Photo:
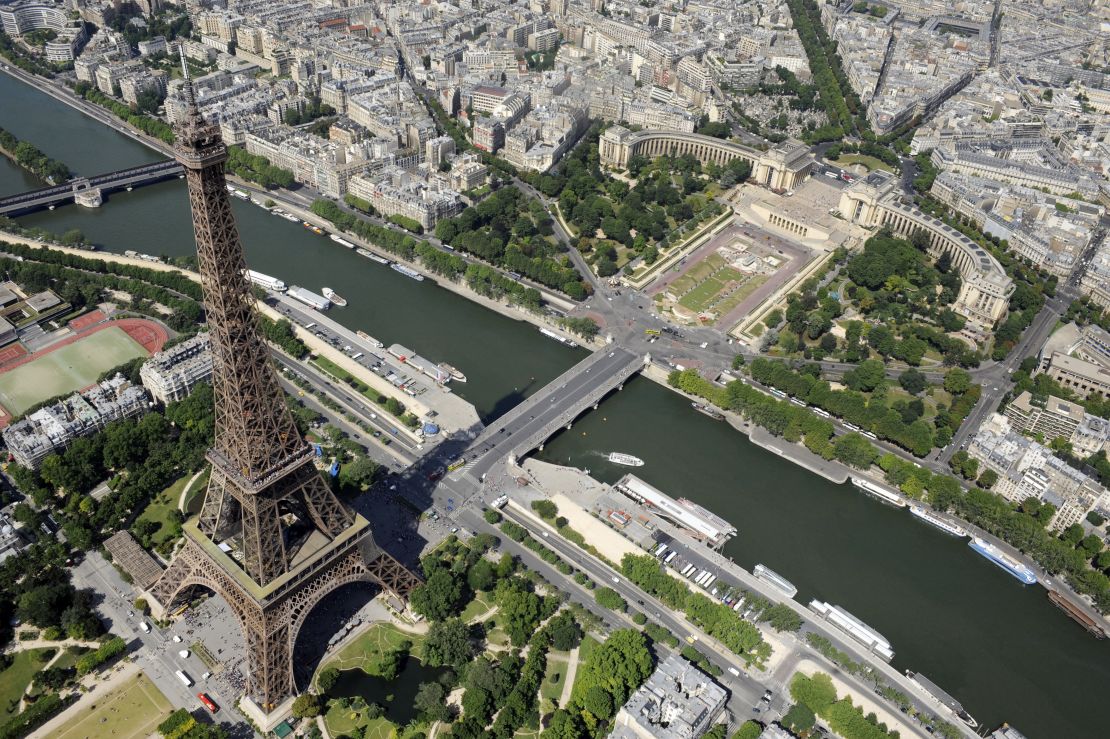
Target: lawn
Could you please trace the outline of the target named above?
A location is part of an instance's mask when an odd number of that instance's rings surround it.
[[[6,720],[18,712],[19,701],[30,684],[34,674],[44,666],[48,660],[42,658],[43,653],[49,650],[44,648],[16,652],[13,656],[13,661],[11,665],[0,673],[0,720]]]
[[[478,617],[489,612],[494,605],[493,594],[478,592],[475,597],[464,609],[460,616],[465,623],[470,623]]]
[[[857,154],[845,154],[836,160],[837,164],[844,166],[855,164],[861,164],[869,170],[883,170],[888,172],[892,172],[892,168],[880,160],[872,156]]]
[[[681,297],[678,303],[688,309],[699,313],[709,310],[714,310],[722,314],[733,308],[765,280],[758,277],[750,277],[731,267],[723,266],[710,277]],[[723,294],[738,283],[744,285],[726,300],[721,307],[713,305]],[[747,283],[755,282],[754,286],[749,287]],[[740,299],[735,298],[737,294],[741,295]]]
[[[321,665],[321,669],[331,667],[341,670],[359,668],[370,674],[379,674],[378,665],[381,657],[386,653],[392,651],[405,640],[410,641],[413,645],[410,655],[419,658],[424,635],[403,632],[391,624],[375,623],[345,646],[331,659]]]
[[[193,484],[186,495],[185,500],[184,510],[187,516],[199,513],[207,487],[211,469],[207,468]]]
[[[397,725],[385,718],[368,720],[361,711],[349,708],[341,708],[337,702],[332,702],[328,711],[323,715],[329,734],[334,737],[347,736],[361,736],[365,739],[394,739],[400,736]],[[424,730],[428,728],[426,724],[418,724],[419,728]]]
[[[591,636],[586,635],[583,639],[579,647],[578,667],[576,671],[574,687],[576,689],[583,674],[583,667],[589,662],[593,651],[601,644],[598,640]]]
[[[548,655],[547,668],[540,688],[541,708],[541,713],[559,707],[558,702],[565,684],[569,664],[567,660],[569,653],[552,651]],[[551,678],[554,674],[558,676],[555,682],[551,682]]]
[[[716,306],[715,311],[722,316],[726,315],[738,306],[771,277],[767,275],[753,275],[748,278],[744,284],[727,298],[723,300]]]
[[[716,253],[712,253],[690,268],[687,272],[670,283],[667,289],[675,294],[681,295],[691,290],[699,283],[727,265],[723,257]]]
[[[40,357],[0,375],[0,405],[16,416],[41,401],[85,388],[95,383],[100,374],[133,358],[149,356],[146,350],[119,327],[111,326]]]
[[[140,672],[126,682],[90,702],[89,708],[81,704],[68,712],[72,716],[51,735],[51,739],[88,739],[92,737],[112,737],[116,739],[140,739],[151,735],[157,726],[174,708],[163,694]]]
[[[179,479],[167,488],[157,494],[137,518],[137,523],[148,521],[156,523],[160,526],[151,537],[152,544],[157,550],[176,539],[180,534],[180,526],[170,519],[174,512],[178,510],[178,504],[183,490],[193,475],[190,473]]]

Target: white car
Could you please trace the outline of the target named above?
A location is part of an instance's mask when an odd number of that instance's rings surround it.
[[[620,582],[619,578],[615,577],[612,577],[612,581],[616,584],[619,584]]]
[[[173,635],[172,639],[174,643],[181,643],[183,640],[181,636],[179,635]]]
[[[183,659],[187,659],[190,655],[190,651],[186,649],[183,649],[178,652],[179,656]]]

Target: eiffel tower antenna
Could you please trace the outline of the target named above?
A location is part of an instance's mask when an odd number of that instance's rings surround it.
[[[243,629],[248,655],[247,696],[263,716],[270,714],[297,691],[292,658],[298,632],[311,609],[336,588],[357,581],[370,581],[404,598],[420,580],[376,545],[369,522],[339,501],[315,465],[313,451],[296,429],[263,337],[223,170],[229,154],[218,129],[199,113],[187,69],[183,67],[188,111],[175,130],[175,151],[187,181],[213,359],[215,439],[207,454],[212,473],[200,514],[183,524],[184,543],[149,593],[166,614],[198,588],[212,591],[226,599]]]

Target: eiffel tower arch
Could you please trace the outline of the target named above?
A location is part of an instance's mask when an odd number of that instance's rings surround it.
[[[288,408],[261,331],[224,175],[227,151],[217,127],[203,120],[196,105],[191,84],[186,78],[187,115],[176,130],[175,153],[186,173],[213,358],[215,440],[207,455],[212,471],[200,514],[183,524],[185,540],[149,594],[165,614],[199,587],[217,593],[229,604],[243,630],[248,666],[247,696],[261,714],[271,714],[296,693],[292,654],[298,634],[312,608],[337,589],[360,580],[373,583],[404,599],[420,579],[376,545],[369,522],[338,500],[315,464],[312,450],[298,432]]]

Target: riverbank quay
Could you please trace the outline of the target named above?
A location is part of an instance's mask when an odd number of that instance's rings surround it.
[[[626,552],[646,556],[651,552],[639,542],[627,540],[624,531],[600,518],[595,504],[619,499],[635,520],[638,507],[627,497],[581,470],[527,458],[519,469],[529,484],[518,488],[508,503],[547,533],[545,537],[561,535],[548,523],[540,519],[530,509],[530,502],[544,497],[555,503],[559,512],[608,563],[618,564]],[[652,538],[651,542],[666,541],[682,561],[719,575],[715,585],[741,587],[775,604],[784,604],[801,617],[804,631],[818,634],[831,642],[836,648],[880,674],[886,684],[899,690],[921,711],[937,716],[927,693],[918,685],[887,663],[871,654],[809,609],[681,529],[656,516],[652,516],[652,527],[665,536]],[[803,661],[826,663],[820,670],[841,675],[839,667],[811,648],[805,640],[794,635],[761,628],[764,639],[772,646],[773,652],[763,669],[749,671],[785,688]],[[914,736],[929,736],[926,731],[896,707],[886,712],[892,717],[899,716],[901,720],[887,724],[902,726]],[[962,736],[974,737],[975,733],[954,718],[941,717],[958,729]],[[863,696],[877,692],[863,683],[845,687],[852,693]],[[669,569],[668,574],[682,582],[693,592],[706,593]],[[707,645],[728,652],[725,647],[706,637]],[[583,531],[582,520],[588,520],[593,528]],[[677,618],[688,621],[684,615],[676,613]]]
[[[556,318],[545,313],[535,313],[524,309],[506,300],[497,300],[481,294],[465,283],[451,280],[431,272],[418,260],[409,260],[387,251],[373,243],[347,231],[341,231],[330,221],[317,215],[280,191],[268,191],[231,177],[240,187],[257,195],[270,198],[281,208],[290,212],[300,219],[326,231],[335,232],[358,247],[380,253],[390,261],[417,270],[436,285],[515,321],[531,323],[537,327],[564,333],[570,333]],[[568,314],[581,306],[569,299],[536,286],[545,302]],[[589,341],[582,337],[575,335],[575,341],[592,348],[600,348],[605,342],[599,338]],[[477,264],[497,268],[476,260],[467,260]],[[398,230],[419,240],[420,237]],[[347,248],[333,242],[335,248]]]
[[[8,70],[8,74],[144,145],[170,158],[174,157],[173,149],[160,140],[134,129],[102,107],[78,97],[69,89],[13,68]],[[514,320],[528,322],[539,327],[562,332],[567,331],[556,319],[544,314],[535,314],[505,301],[492,299],[482,295],[465,284],[430,275],[435,284]],[[268,190],[228,173],[227,180],[247,191],[272,200],[304,221],[323,229],[331,231],[336,230],[335,225],[313,213],[295,197],[299,193],[282,189]],[[579,308],[578,304],[541,286],[529,284],[540,292],[544,301],[564,312],[571,312]],[[419,261],[403,259],[391,253],[387,257],[392,261],[420,270],[425,269]],[[365,248],[378,249],[375,245],[347,232],[343,232],[345,238]],[[597,349],[604,344],[599,338],[589,341],[578,335],[576,341]],[[500,268],[486,265],[502,273]],[[398,233],[409,233],[395,228]]]
[[[313,354],[324,358],[383,395],[397,399],[419,415],[426,415],[436,408],[409,396],[355,361],[339,350],[294,323],[293,328],[295,334]],[[0,231],[0,239],[37,249],[52,250],[84,258],[134,266],[162,272],[177,272],[200,284],[200,275],[195,272],[162,262],[154,262],[104,251],[91,252],[87,250],[52,244]],[[256,304],[261,314],[274,321],[282,320],[286,317],[260,299]],[[397,430],[414,445],[423,443],[423,438],[396,419]],[[454,413],[449,411],[450,415],[468,423],[472,419],[477,419],[477,414],[471,405],[469,413]],[[452,396],[452,405],[469,404],[456,396]],[[467,429],[443,426],[446,434]],[[384,413],[380,408],[374,411]]]
[[[941,511],[945,516],[949,515],[964,525],[972,535],[985,539],[1022,563],[1036,574],[1038,582],[1047,588],[1063,590],[1093,620],[1105,631],[1110,621],[1093,607],[1091,602],[1067,581],[1054,581],[1053,576],[1040,564],[1013,545],[974,523],[946,511]],[[918,493],[919,499],[931,479],[940,478],[950,480],[952,485],[957,485],[961,495],[971,495],[970,488],[962,481],[945,473],[935,473],[924,469],[920,463],[899,453],[897,463],[907,469],[911,464],[927,476],[922,481],[919,477]],[[886,472],[880,465],[877,457],[873,464],[865,470],[851,469],[851,475],[874,479],[881,486],[891,485],[886,479]],[[706,397],[713,397],[720,402],[723,385],[698,377],[704,384],[700,386]],[[734,428],[753,436],[754,425],[736,418],[734,413],[734,417],[730,424]],[[756,383],[744,381],[747,385],[760,393],[781,403],[787,402],[776,398],[768,391]],[[779,449],[788,445],[800,448],[801,445],[775,441],[769,450],[779,453]],[[839,429],[834,426],[833,435],[848,433],[846,429]],[[881,454],[890,450],[871,444],[873,448]],[[794,456],[779,454],[785,459],[798,463]],[[813,412],[807,409],[793,408],[793,412]],[[760,429],[771,439],[776,438],[764,429]],[[655,372],[653,379],[659,380],[660,372]],[[919,500],[911,495],[906,495],[908,500]],[[688,397],[693,397],[688,390],[682,392]],[[1072,573],[1073,577],[1080,578],[1082,573],[1078,575]],[[725,414],[730,413],[726,409],[720,408]]]

